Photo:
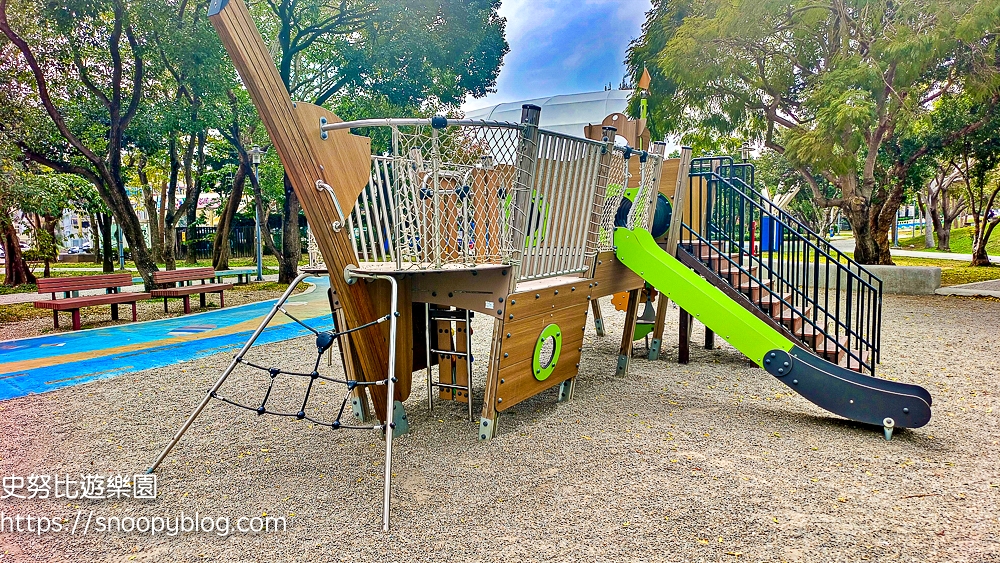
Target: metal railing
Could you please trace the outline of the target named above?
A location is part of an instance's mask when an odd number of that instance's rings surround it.
[[[770,315],[775,309],[801,316],[802,326],[795,335],[808,340],[811,333],[821,335],[823,342],[818,353],[840,359],[845,357],[849,367],[860,367],[874,374],[874,366],[879,360],[882,296],[881,281],[844,253],[753,189],[754,171],[752,165],[734,163],[727,157],[692,159],[690,175],[690,186],[680,244],[743,294],[757,292],[766,297],[758,306]],[[711,246],[707,257],[697,246]]]
[[[588,269],[587,260],[589,234],[595,230],[593,208],[604,189],[600,182],[603,156],[607,150],[605,143],[539,130],[537,159],[534,165],[532,188],[528,201],[520,268],[518,280],[523,281],[582,272]]]
[[[609,174],[616,160],[622,162],[622,149],[614,148],[612,141],[600,142],[538,129],[538,107],[525,106],[520,124],[474,120],[426,119],[379,119],[321,125],[321,132],[358,127],[389,126],[392,134],[392,154],[373,156],[370,179],[346,219],[358,263],[389,262],[398,270],[425,270],[493,264],[514,265],[515,279],[521,281],[585,272],[597,250],[598,233]],[[643,182],[640,190],[645,200],[636,209],[648,212],[661,159],[643,153]],[[641,217],[638,224],[645,225],[649,217]]]

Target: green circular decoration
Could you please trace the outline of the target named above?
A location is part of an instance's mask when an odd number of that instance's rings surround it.
[[[537,339],[532,360],[532,366],[533,374],[536,380],[543,381],[549,377],[555,369],[560,355],[562,338],[559,326],[555,324],[549,324],[542,330]],[[551,338],[553,341],[553,348],[551,357],[546,366],[541,366],[541,353],[546,341]]]

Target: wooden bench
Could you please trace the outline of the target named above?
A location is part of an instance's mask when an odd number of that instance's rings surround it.
[[[37,279],[38,294],[51,294],[51,300],[35,301],[33,307],[53,310],[54,327],[59,328],[58,311],[71,311],[73,330],[79,330],[81,326],[80,308],[92,306],[111,305],[111,315],[113,320],[118,320],[118,304],[130,303],[132,307],[132,321],[137,322],[136,302],[150,298],[151,293],[121,292],[120,288],[134,285],[131,273],[86,276],[43,278]],[[79,290],[105,289],[106,295],[79,296]],[[63,293],[63,298],[57,298],[56,293]]]
[[[206,280],[215,280],[216,274],[213,268],[205,267],[166,271],[158,271],[153,273],[153,281],[155,285],[170,284],[175,285],[169,288],[152,290],[151,294],[155,298],[164,298],[164,312],[168,312],[168,298],[183,298],[184,310],[186,314],[191,313],[190,296],[196,294],[200,296],[200,305],[203,309],[206,305],[205,296],[209,293],[218,293],[220,298],[220,308],[224,306],[224,290],[233,288],[233,284],[223,283],[206,283]],[[194,285],[195,280],[202,282]]]

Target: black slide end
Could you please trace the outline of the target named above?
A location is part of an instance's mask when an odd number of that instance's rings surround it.
[[[860,374],[818,358],[795,345],[790,352],[775,349],[764,356],[764,370],[776,377],[799,394],[824,409],[854,421],[880,426],[885,424],[886,419],[892,419],[896,428],[918,428],[928,423],[931,416],[929,393],[919,386],[900,383]]]

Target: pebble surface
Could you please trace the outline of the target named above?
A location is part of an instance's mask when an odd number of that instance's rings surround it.
[[[100,516],[175,516],[180,513],[219,516],[285,516],[286,531],[219,536],[192,532],[175,537],[135,533],[0,534],[0,561],[702,561],[819,562],[900,561],[1000,562],[1000,470],[998,301],[985,299],[885,296],[880,376],[922,385],[934,395],[933,419],[927,426],[883,439],[882,430],[849,422],[818,409],[757,368],[719,338],[714,351],[693,346],[690,364],[676,365],[677,310],[670,310],[662,359],[648,362],[640,340],[627,377],[614,377],[623,314],[602,303],[609,336],[597,337],[589,325],[574,400],[557,404],[554,389],[510,409],[499,421],[497,438],[480,443],[463,405],[439,402],[428,412],[422,374],[417,373],[406,407],[412,433],[394,441],[392,532],[380,532],[384,443],[372,432],[335,431],[290,419],[262,417],[214,400],[159,470],[157,500],[0,500],[2,513],[61,515],[71,522],[79,509]],[[143,472],[232,358],[221,355],[0,403],[0,473],[4,475]],[[316,358],[312,338],[254,348],[250,356],[261,365],[306,369]],[[268,375],[240,367],[222,389],[223,395],[253,404],[262,398]],[[305,381],[281,376],[268,403],[294,413],[301,404]],[[314,387],[309,412],[330,419],[340,405],[341,387],[329,384]],[[486,358],[491,326],[477,318],[474,342],[478,358]],[[486,373],[480,364],[474,377],[479,401]],[[337,360],[332,368],[320,363],[323,374],[341,375]],[[703,336],[696,323],[695,343]]]

